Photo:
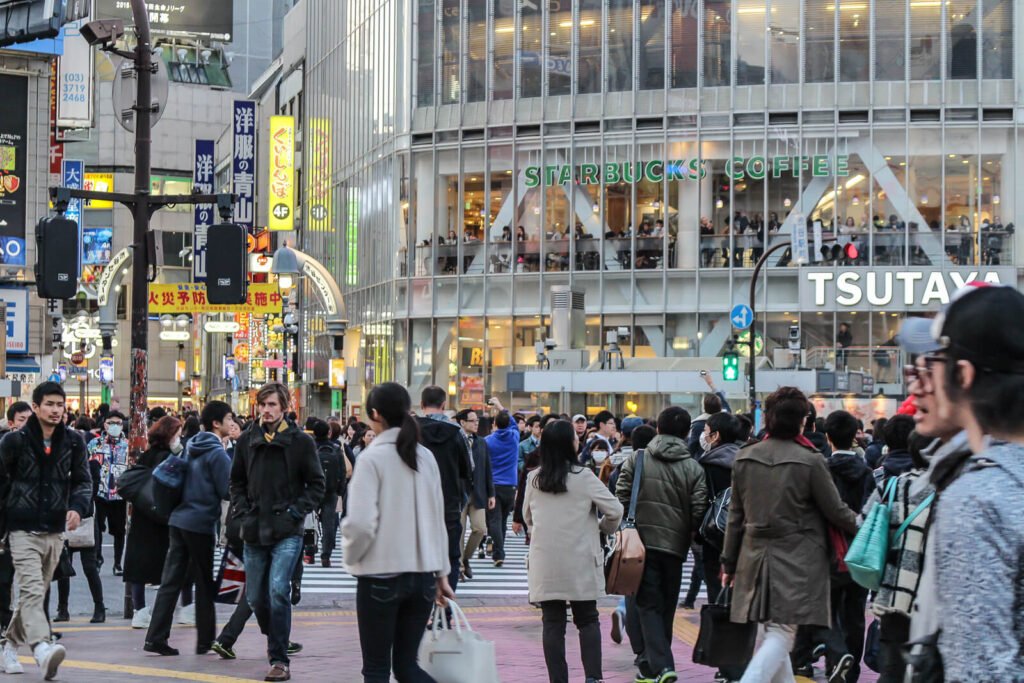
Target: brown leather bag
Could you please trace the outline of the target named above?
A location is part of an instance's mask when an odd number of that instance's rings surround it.
[[[606,592],[611,595],[634,596],[638,590],[644,569],[646,551],[635,525],[635,514],[643,467],[644,452],[640,450],[637,455],[628,514],[619,530],[611,537],[605,565]]]

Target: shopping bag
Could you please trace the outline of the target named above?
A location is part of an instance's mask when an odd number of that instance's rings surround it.
[[[245,586],[246,574],[242,558],[233,551],[231,547],[227,545],[224,549],[216,579],[216,593],[215,602],[222,604],[238,604]]]
[[[451,624],[445,625],[445,609],[435,605],[431,619],[432,627],[424,636],[420,644],[418,655],[419,666],[438,683],[500,683],[496,662],[495,645],[485,640],[471,628],[465,614],[454,601],[448,600],[451,611]]]
[[[757,624],[752,622],[744,623],[735,623],[730,620],[730,588],[724,587],[715,603],[704,605],[701,610],[699,635],[693,650],[693,663],[716,668],[744,669],[752,658],[757,634]]]
[[[94,517],[90,517],[82,519],[78,527],[73,531],[64,531],[64,537],[70,548],[75,549],[93,548],[95,545],[95,532]]]
[[[860,585],[871,590],[878,590],[883,576],[889,548],[891,507],[895,496],[897,477],[892,477],[879,503],[874,506],[853,540],[845,557],[845,563],[852,579]]]

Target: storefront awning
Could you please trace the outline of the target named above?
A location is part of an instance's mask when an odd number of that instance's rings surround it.
[[[14,357],[8,356],[6,360],[6,371],[9,373],[18,373],[22,374],[35,373],[37,374],[41,372],[41,367],[34,357]]]

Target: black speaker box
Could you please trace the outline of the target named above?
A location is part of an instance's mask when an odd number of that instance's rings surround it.
[[[247,301],[248,272],[247,235],[244,227],[234,224],[212,225],[208,232],[207,251],[207,300],[212,304],[241,304]]]
[[[61,217],[54,216],[42,219],[36,226],[37,259],[35,270],[38,294],[41,298],[52,299],[70,299],[76,297],[78,286],[79,251],[79,230],[77,222]]]

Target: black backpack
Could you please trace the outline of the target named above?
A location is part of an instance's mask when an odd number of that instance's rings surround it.
[[[320,463],[325,475],[325,498],[335,493],[339,496],[343,496],[346,488],[346,478],[344,474],[344,467],[341,458],[345,457],[337,446],[329,442],[317,444],[317,453]]]

